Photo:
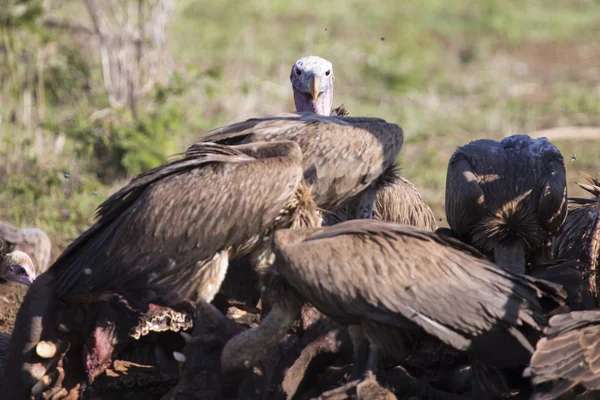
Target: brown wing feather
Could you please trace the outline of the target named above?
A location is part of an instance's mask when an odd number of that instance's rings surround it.
[[[536,393],[532,398],[537,400],[546,399],[555,399],[575,386],[580,385],[590,390],[600,390],[600,311],[594,311],[582,311],[556,315],[550,319],[550,326],[544,330],[547,336],[538,341],[534,355],[532,356],[530,368],[526,371],[526,376],[531,376],[533,384],[538,386]]]
[[[322,230],[298,243],[279,246],[276,238],[277,269],[290,285],[322,312],[348,323],[355,323],[364,318],[400,328],[417,326],[451,346],[464,350],[474,345],[474,338],[496,327],[504,338],[514,338],[528,350],[532,350],[527,333],[522,334],[519,330],[537,332],[546,321],[539,303],[540,297],[562,302],[564,296],[555,285],[523,276],[513,275],[484,260],[478,252],[457,241],[411,226],[374,221],[350,221]],[[473,257],[455,247],[467,250],[481,258]]]
[[[286,201],[291,197],[303,177],[298,157],[254,159],[226,146],[207,144],[205,148],[197,147],[197,152],[153,170],[135,179],[128,185],[108,199],[99,209],[99,220],[95,225],[81,235],[61,256],[49,271],[57,276],[57,295],[62,296],[73,296],[108,290],[124,292],[147,291],[152,287],[181,301],[186,294],[181,292],[177,284],[195,276],[203,265],[211,260],[215,254],[232,246],[240,246],[263,232],[274,222]]]
[[[600,204],[597,197],[589,199],[579,198],[571,198],[569,210],[566,220],[552,241],[551,252],[553,258],[579,260],[584,280],[588,282],[589,289],[596,299],[600,298],[599,290],[600,280],[597,271],[600,254]],[[584,174],[593,185],[586,189],[595,196],[596,191],[600,189],[596,184],[597,180]]]
[[[431,208],[425,201],[415,186],[405,178],[399,177],[397,181],[391,185],[385,187],[378,192],[376,199],[374,214],[374,218],[385,221],[412,225],[423,228],[430,231],[435,231],[437,227],[436,219]]]
[[[357,195],[378,179],[381,174],[393,164],[403,142],[403,132],[399,126],[377,118],[355,117],[338,118],[322,116],[310,113],[296,113],[245,121],[212,131],[200,141],[209,142],[235,144],[266,141],[291,140],[299,144],[303,155],[304,176],[308,183],[312,184],[317,205],[325,209],[333,210]]]

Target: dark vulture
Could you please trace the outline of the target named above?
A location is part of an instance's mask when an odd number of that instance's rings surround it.
[[[46,233],[40,229],[32,227],[18,228],[6,222],[0,221],[0,240],[9,243],[14,244],[14,249],[22,251],[30,255],[35,267],[36,275],[39,275],[47,270],[50,262],[52,245],[50,239]]]
[[[6,332],[0,332],[0,377],[3,375],[5,369],[6,363],[6,359],[8,355],[8,351],[11,335]],[[0,391],[2,389],[2,385],[0,385]],[[0,384],[2,383],[0,379]]]
[[[299,112],[260,118],[255,118],[213,130],[200,139],[199,143],[211,142],[230,145],[287,140],[296,141],[302,150],[302,164],[304,171],[304,179],[312,185],[315,202],[323,211],[335,211],[352,202],[354,208],[349,211],[353,218],[368,218],[372,216],[375,199],[374,193],[385,184],[386,173],[393,169],[395,160],[403,144],[403,132],[399,126],[378,118],[360,117],[328,117],[306,112]]]
[[[551,237],[562,225],[567,215],[567,189],[563,158],[558,149],[545,138],[533,139],[526,135],[513,135],[499,142],[486,139],[477,140],[457,149],[449,161],[446,184],[446,213],[449,226],[459,238],[494,259],[496,264],[517,273],[525,273],[526,260],[532,253],[548,243]]]
[[[600,394],[600,310],[582,311],[556,315],[549,320],[549,327],[544,329],[545,336],[538,341],[535,352],[532,357],[530,366],[525,372],[525,376],[530,376],[535,389],[531,400],[549,400],[556,399],[570,391],[572,395],[566,398],[575,398],[575,394],[581,394],[583,398],[598,398]],[[599,391],[589,397],[585,397],[587,391]]]
[[[600,222],[599,209],[600,181],[590,176],[584,175],[590,184],[577,184],[593,196],[592,198],[569,198],[569,211],[565,222],[552,241],[551,252],[552,258],[557,259],[579,260],[584,280],[589,283],[589,288],[596,301],[597,305],[600,305],[600,294],[598,288],[600,284],[600,275],[597,271],[600,254]]]
[[[543,308],[563,303],[564,295],[557,285],[525,276],[515,275],[485,260],[482,254],[459,241],[412,226],[372,220],[346,221],[333,227],[279,230],[274,236],[275,261],[271,283],[275,298],[273,307],[260,326],[245,331],[234,337],[226,344],[221,357],[223,372],[232,371],[253,365],[265,349],[275,346],[297,317],[302,305],[306,300],[327,316],[344,324],[360,325],[373,347],[392,359],[403,360],[416,338],[427,336],[470,355],[474,360],[496,368],[526,367],[546,320]],[[370,357],[367,366],[372,371],[376,357]]]
[[[305,56],[295,62],[290,75],[296,110],[300,112],[311,112],[326,116],[332,115],[341,117],[348,116],[348,112],[343,105],[336,109],[332,109],[334,73],[332,63],[327,60],[317,56]],[[377,194],[373,218],[391,222],[403,223],[418,226],[434,232],[437,227],[436,219],[431,209],[414,185],[404,178],[400,177],[398,169],[394,168],[387,174],[389,181]],[[347,219],[346,210],[340,210],[335,216],[326,219],[326,224],[331,225]]]
[[[38,392],[54,380],[48,359],[54,364],[60,346],[51,344],[53,351],[47,351],[49,341],[56,343],[68,341],[66,334],[75,331],[84,344],[80,360],[87,360],[83,366],[71,359],[71,366],[84,382],[92,382],[111,360],[117,344],[149,334],[156,326],[147,324],[138,331],[136,316],[130,317],[132,308],[156,317],[155,309],[162,307],[175,307],[183,302],[211,301],[219,289],[230,260],[248,253],[261,244],[272,231],[281,227],[318,226],[321,220],[308,188],[303,183],[302,154],[296,142],[256,143],[240,146],[229,146],[210,143],[199,144],[177,159],[140,175],[99,206],[97,222],[70,245],[45,274],[41,275],[31,287],[18,313],[9,356],[10,369],[4,377],[12,384],[7,389],[9,398],[25,398],[35,384]],[[167,314],[177,330],[187,325],[168,309]],[[83,316],[83,322],[76,319],[78,306],[91,308]],[[106,300],[107,307],[99,309],[94,305]],[[57,329],[58,321],[63,319],[63,329]],[[164,321],[160,314],[151,321]],[[158,331],[165,330],[159,322]],[[94,317],[94,311],[104,318]]]
[[[36,278],[36,274],[33,262],[29,255],[19,250],[15,250],[4,255],[0,260],[0,279],[4,279],[21,283],[27,286],[30,286]]]

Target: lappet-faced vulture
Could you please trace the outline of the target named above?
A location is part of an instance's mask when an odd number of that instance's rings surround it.
[[[275,263],[273,268],[276,296],[272,310],[259,326],[238,334],[226,344],[221,357],[223,372],[254,364],[264,349],[275,346],[296,318],[304,301],[308,301],[326,315],[342,323],[360,325],[374,348],[395,359],[402,360],[410,349],[413,339],[427,335],[449,346],[466,352],[481,363],[500,368],[523,367],[527,365],[546,320],[542,306],[560,303],[565,299],[558,286],[526,276],[515,275],[489,262],[477,251],[459,241],[411,226],[372,220],[368,221],[346,221],[333,227],[281,230],[275,233],[274,243]],[[370,356],[369,367],[374,366]]]
[[[296,61],[291,69],[290,79],[292,86],[296,111],[303,112],[310,112],[326,116],[347,116],[348,113],[343,105],[336,109],[332,109],[333,99],[333,83],[335,79],[332,63],[327,60],[317,56],[305,56]]]
[[[536,390],[530,400],[551,400],[559,398],[575,398],[576,393],[582,394],[582,398],[596,399],[600,393],[600,310],[589,310],[556,315],[549,320],[549,327],[544,329],[545,336],[538,341],[535,352],[532,357],[530,367],[525,371],[525,375],[530,376]],[[571,390],[573,395],[569,397],[560,397]],[[583,394],[588,391],[598,391],[587,397]]]
[[[305,56],[295,62],[290,75],[296,108],[299,113],[307,111],[326,116],[347,116],[348,112],[343,105],[336,109],[332,110],[334,73],[332,63],[327,60],[317,56]],[[377,194],[373,217],[380,220],[415,225],[433,231],[438,227],[433,212],[414,185],[406,179],[401,177],[398,170],[394,169],[387,174],[389,181]],[[330,225],[347,219],[346,210],[340,210],[335,217],[326,219],[326,223]]]
[[[584,189],[591,194],[593,198],[569,198],[569,212],[564,224],[553,239],[551,249],[552,258],[559,259],[579,260],[584,280],[589,283],[589,290],[595,298],[597,305],[600,305],[600,294],[599,290],[600,276],[597,271],[600,257],[600,217],[599,212],[600,180],[584,175],[590,184],[578,184]]]
[[[39,275],[47,270],[50,262],[52,245],[50,239],[46,233],[40,229],[32,227],[20,228],[14,226],[4,221],[0,221],[0,240],[10,243],[15,245],[15,250],[20,250],[30,255],[35,267],[36,274]]]
[[[127,336],[140,337],[153,330],[154,326],[138,328],[134,317],[120,324],[120,320],[100,321],[89,311],[84,322],[76,324],[70,320],[71,311],[57,315],[60,309],[83,303],[89,304],[113,293],[120,295],[110,305],[121,311],[99,310],[100,315],[130,315],[131,307],[150,312],[158,306],[174,306],[183,301],[212,300],[227,270],[228,260],[250,252],[278,227],[299,226],[319,226],[320,217],[307,187],[303,186],[302,154],[297,144],[289,141],[232,146],[204,143],[196,146],[182,157],[134,178],[131,182],[104,202],[98,209],[98,221],[71,244],[45,274],[41,275],[30,289],[18,314],[9,360],[14,367],[7,371],[5,378],[12,383],[8,389],[9,397],[19,399],[28,396],[33,385],[37,393],[54,380],[47,360],[59,352],[47,350],[49,340],[64,341],[73,336],[73,330],[84,340],[82,360],[86,360],[84,366],[71,359],[71,364],[89,383],[110,363],[116,344],[127,340]],[[63,318],[66,328],[57,333],[57,320]],[[186,327],[185,321],[174,320],[175,330]],[[158,330],[165,330],[164,319],[159,320]],[[72,336],[59,335],[69,331]],[[126,338],[118,337],[123,331]]]
[[[290,140],[298,143],[302,151],[302,162],[305,180],[313,186],[313,193],[316,204],[322,209],[334,212],[352,201],[354,206],[350,211],[351,218],[372,218],[376,193],[385,182],[385,174],[393,169],[395,160],[403,144],[403,132],[399,126],[378,118],[358,117],[328,117],[309,113],[299,112],[252,119],[213,130],[200,139],[200,143],[207,142],[234,145],[238,144]]]
[[[567,190],[563,158],[558,149],[545,138],[533,139],[526,135],[513,135],[499,142],[487,139],[477,140],[457,149],[449,161],[446,184],[446,212],[449,226],[461,239],[488,255],[493,257],[497,265],[517,273],[525,273],[526,260],[534,251],[547,243],[551,235],[561,227],[567,215]]]

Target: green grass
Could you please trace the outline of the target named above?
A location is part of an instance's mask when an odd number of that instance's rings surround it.
[[[176,110],[177,124],[167,122],[169,139],[162,134],[163,146],[150,141],[126,142],[133,152],[145,156],[143,146],[152,146],[152,157],[127,161],[137,166],[156,163],[169,152],[182,149],[205,130],[246,118],[293,110],[289,76],[292,63],[303,54],[318,54],[333,62],[335,74],[335,106],[344,103],[353,115],[374,115],[400,124],[405,132],[405,143],[400,157],[404,175],[419,187],[439,218],[444,218],[444,191],[447,162],[456,147],[478,138],[500,139],[506,135],[559,126],[600,126],[600,87],[597,80],[600,57],[600,1],[584,0],[477,1],[429,0],[418,2],[331,0],[327,2],[270,0],[243,2],[231,0],[180,0],[172,15],[168,36],[177,72],[175,86],[168,89],[158,109]],[[81,123],[90,136],[107,126],[87,121],[93,113],[106,107],[97,57],[93,53],[73,54],[74,43],[63,35],[44,40],[58,43],[47,77],[46,116],[33,127],[11,122],[11,111],[20,115],[23,105],[22,89],[28,75],[35,83],[35,60],[18,62],[19,80],[10,76],[12,92],[3,91],[0,132],[0,169],[8,175],[0,184],[0,218],[21,225],[37,225],[49,231],[61,248],[91,223],[94,209],[103,199],[127,181],[127,177],[102,178],[103,167],[90,161],[81,148],[88,144],[74,139],[71,127]],[[555,142],[566,159],[569,181],[579,180],[578,170],[593,174],[600,172],[600,143],[573,140]],[[83,20],[87,17],[79,2],[67,2],[52,12],[59,16],[80,15]],[[77,172],[81,179],[67,192],[63,171]],[[150,110],[150,121],[167,118]],[[132,124],[117,115],[115,122],[128,127]],[[583,194],[572,183],[569,194]],[[63,134],[66,139],[61,151],[56,150]]]

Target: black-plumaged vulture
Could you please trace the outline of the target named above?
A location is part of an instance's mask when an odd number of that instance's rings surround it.
[[[526,260],[534,251],[547,243],[551,237],[562,225],[567,215],[567,192],[565,170],[563,158],[558,149],[545,138],[533,139],[526,135],[513,135],[499,142],[486,139],[477,140],[457,149],[449,161],[446,184],[446,213],[450,228],[463,240],[494,259],[496,264],[517,273],[525,273]]]

